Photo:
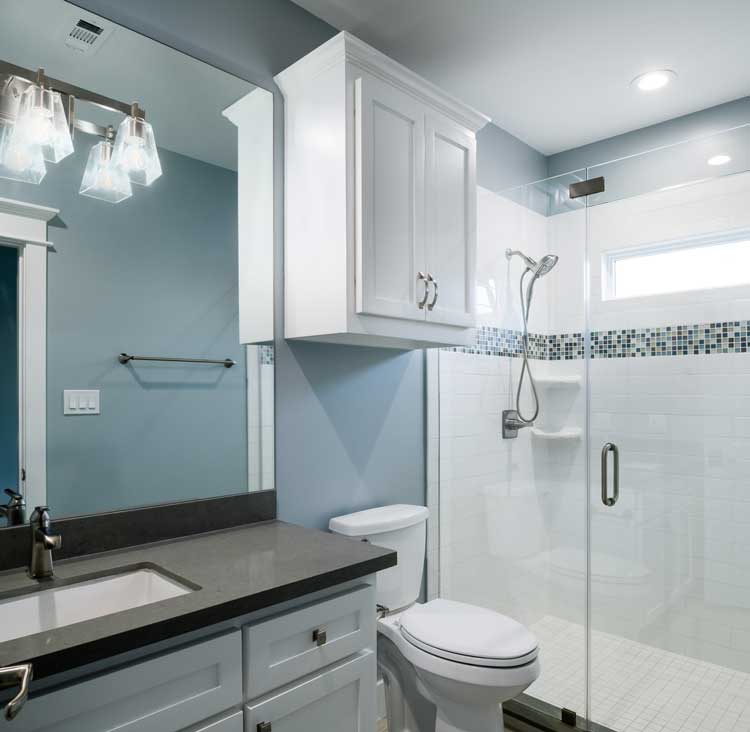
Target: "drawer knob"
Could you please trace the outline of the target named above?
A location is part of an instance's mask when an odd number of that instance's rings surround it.
[[[325,629],[314,629],[312,636],[313,642],[315,642],[317,646],[323,646],[327,641],[327,634]]]
[[[257,732],[272,732],[272,723],[267,721],[263,721],[265,722],[258,723],[256,727]]]

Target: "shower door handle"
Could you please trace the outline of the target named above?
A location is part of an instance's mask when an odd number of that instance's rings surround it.
[[[608,442],[603,447],[601,453],[601,499],[603,504],[608,507],[614,506],[619,498],[619,451],[617,447],[614,443]],[[608,456],[609,452],[613,452],[613,466],[614,470],[613,489],[613,495],[609,497],[608,480]]]

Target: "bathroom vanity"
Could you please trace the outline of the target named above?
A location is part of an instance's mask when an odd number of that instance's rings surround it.
[[[12,610],[11,602],[37,598],[37,608],[54,607],[39,594],[59,593],[59,622],[68,622],[76,606],[108,583],[132,582],[130,599],[119,598],[125,607],[139,596],[166,591],[172,596],[118,612],[100,597],[89,620],[0,641],[0,666],[31,662],[35,673],[29,698],[14,720],[0,720],[0,730],[74,732],[100,732],[104,730],[250,732],[321,730],[348,732],[374,730],[376,677],[374,572],[395,565],[395,552],[352,540],[276,521],[271,521],[59,562],[53,580],[42,584],[27,578],[24,568],[0,574],[0,622],[9,636],[3,612]],[[54,618],[32,617],[30,621],[55,624]],[[4,702],[18,690],[6,690],[1,698]]]

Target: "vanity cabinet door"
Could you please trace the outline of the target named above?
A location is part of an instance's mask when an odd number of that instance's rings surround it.
[[[355,81],[355,191],[356,291],[357,313],[424,321],[426,312],[418,305],[423,297],[424,283],[417,278],[424,264],[424,106],[410,95],[374,77],[364,74]]]
[[[240,631],[234,631],[225,635],[119,669],[31,698],[13,722],[0,721],[0,730],[11,732],[166,732],[180,732],[242,703],[242,668]],[[215,730],[208,726],[210,732],[232,732],[233,727],[219,727]]]
[[[374,648],[376,641],[376,607],[373,586],[366,586],[243,628],[246,671],[245,678],[245,699],[251,699],[323,668],[367,648]]]
[[[300,683],[269,695],[247,706],[245,712],[245,732],[374,732],[376,723],[376,657],[374,652],[366,651],[358,656]]]
[[[426,121],[426,197],[425,201],[426,223],[426,270],[434,280],[426,310],[427,321],[458,326],[473,326],[475,322],[475,306],[474,302],[476,242],[476,141],[474,136],[452,121],[433,113],[428,115]]]

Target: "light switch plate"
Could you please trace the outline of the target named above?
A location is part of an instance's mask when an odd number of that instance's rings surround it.
[[[64,390],[63,394],[64,404],[64,415],[96,415],[100,414],[100,394],[99,390]]]

